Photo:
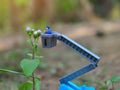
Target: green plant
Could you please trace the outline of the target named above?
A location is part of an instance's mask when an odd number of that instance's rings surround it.
[[[112,76],[110,79],[102,81],[103,82],[99,81],[94,81],[83,78],[83,80],[81,79],[79,79],[83,82],[75,81],[76,84],[81,85],[85,85],[90,86],[92,85],[90,84],[95,85],[96,89],[97,90],[120,90],[120,86],[118,86],[116,85],[120,83],[120,76]]]
[[[41,33],[41,32],[40,30],[34,31],[36,30],[29,28],[31,27],[27,27],[26,30],[29,37],[29,40],[28,40],[32,48],[32,53],[29,53],[29,56],[32,58],[25,58],[21,60],[20,65],[22,69],[22,72],[13,71],[13,70],[4,69],[0,69],[0,72],[7,72],[19,75],[24,75],[27,79],[27,81],[20,85],[18,89],[19,90],[40,90],[40,78],[35,75],[35,71],[39,65],[40,63],[40,59],[39,61],[40,57],[38,55],[37,57],[38,51],[38,40]]]
[[[99,90],[120,90],[120,88],[116,87],[115,88],[115,84],[119,83],[120,81],[120,76],[113,76],[109,79],[104,81],[105,82],[93,81],[93,83],[97,84],[98,87],[99,85]]]

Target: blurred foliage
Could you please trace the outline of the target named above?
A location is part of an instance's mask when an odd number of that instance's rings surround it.
[[[64,21],[71,22],[69,21],[73,22],[77,21],[77,17],[73,15],[77,14],[76,13],[76,10],[77,12],[79,8],[81,8],[80,0],[75,0],[77,1],[73,0],[57,0],[56,9],[57,7],[57,16],[56,14],[57,17],[56,18],[60,21],[62,21],[66,22]]]
[[[26,5],[29,1],[30,0],[15,0],[16,5],[21,6],[22,6]]]
[[[59,15],[61,13],[69,13],[78,8],[79,6],[80,8],[79,4],[80,6],[80,1],[79,0],[73,1],[75,0],[58,0],[57,4],[56,4],[58,11]]]
[[[0,84],[0,90],[17,90],[18,84],[20,83],[16,82],[18,80],[14,81],[16,80],[11,80],[11,81],[7,79],[5,80],[6,82],[2,81]],[[7,82],[7,84],[5,83]]]
[[[102,81],[95,81],[89,80],[89,79],[84,77],[81,79],[79,80],[81,81],[76,81],[75,79],[74,83],[76,83],[78,85],[82,85],[93,86],[93,84],[95,88],[96,86],[98,90],[119,90],[119,86],[117,86],[115,85],[120,83],[120,76],[114,75],[116,76],[113,76],[109,79]]]
[[[24,56],[23,52],[22,54],[23,51],[21,51],[21,49],[10,49],[12,50],[5,52],[7,51],[3,52],[0,52],[0,58],[1,56],[0,63],[0,68],[6,68],[6,70],[8,68],[13,70],[17,70],[20,71],[20,66],[19,68],[18,63]],[[3,61],[4,59],[4,63]],[[6,67],[7,65],[7,68]],[[23,50],[23,49],[22,49],[22,50]]]
[[[0,29],[4,28],[7,23],[7,22],[9,18],[9,9],[8,11],[9,7],[8,2],[7,0],[1,0],[0,3]]]
[[[15,3],[15,7],[13,11],[15,10],[18,16],[15,16],[15,20],[19,19],[18,20],[18,22],[17,22],[21,28],[25,27],[27,25],[33,26],[36,30],[37,29],[40,27],[43,29],[46,29],[42,27],[45,27],[47,24],[51,24],[50,22],[54,23],[59,21],[64,22],[80,22],[80,18],[82,18],[81,14],[82,15],[83,14],[81,10],[85,11],[84,10],[83,6],[80,0],[59,0],[48,2],[45,0],[44,0],[43,1],[45,1],[45,5],[44,8],[45,8],[50,5],[54,6],[53,18],[49,17],[49,15],[48,15],[43,18],[44,17],[38,17],[41,19],[36,22],[36,21],[32,19],[31,14],[31,7],[34,6],[35,6],[35,8],[39,7],[36,5],[32,5],[35,4],[30,1],[32,0],[13,0],[14,3],[12,3],[8,0],[1,0],[0,3],[0,29],[4,30],[10,30],[10,26],[13,27],[10,25],[12,21],[11,20],[11,14],[13,18],[14,16],[14,12],[11,12],[10,5],[10,3],[14,5]],[[93,13],[95,13],[95,15],[99,16],[99,18],[113,19],[114,20],[120,19],[120,11],[119,13],[120,0],[87,0],[87,4],[88,2],[93,8]],[[42,12],[37,9],[36,12]],[[85,19],[83,18],[83,20],[87,20]],[[40,2],[42,3],[42,0]],[[42,5],[41,8],[43,8]],[[45,13],[48,14],[50,13]],[[49,18],[50,20],[47,19]],[[38,16],[40,16],[39,14]],[[44,11],[43,12],[44,14]]]
[[[118,14],[119,12],[119,17],[120,19],[119,7],[120,9],[119,5],[120,7],[120,0],[89,0],[92,4],[94,8],[95,13],[99,16],[104,18],[108,18],[111,12],[113,16],[114,15],[115,15],[115,18],[117,16],[118,18]],[[117,15],[116,15],[113,13],[117,13]]]
[[[48,23],[47,20],[42,19],[40,20],[38,21],[40,22],[32,22],[25,25],[25,28],[27,26],[31,26],[33,28],[37,30],[39,29],[43,30],[47,29],[45,27],[48,25],[50,25],[49,21]]]
[[[111,18],[115,20],[118,19],[120,19],[120,2],[117,2],[119,3],[115,3],[117,4],[113,6],[115,7],[113,7],[109,16]]]

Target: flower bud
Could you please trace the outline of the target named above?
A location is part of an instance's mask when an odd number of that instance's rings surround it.
[[[34,31],[33,36],[35,39],[38,38],[38,32],[36,31]]]
[[[38,31],[34,31],[33,37],[36,39],[37,38],[41,35],[41,30],[36,30]]]
[[[31,37],[33,34],[34,29],[32,29],[28,26],[27,28],[26,26],[26,30],[29,36]]]
[[[41,34],[41,30],[37,30],[38,36],[38,38]]]

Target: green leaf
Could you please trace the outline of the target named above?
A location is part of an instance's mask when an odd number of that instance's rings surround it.
[[[112,83],[111,80],[108,80],[104,81],[105,86],[107,87]]]
[[[114,76],[110,79],[112,83],[120,82],[120,76]]]
[[[40,90],[40,87],[41,83],[39,78],[35,78],[35,86],[36,90]]]
[[[28,77],[31,76],[32,76],[32,74],[34,71],[39,65],[39,60],[37,59],[31,60],[27,59],[23,59],[20,64],[21,68],[23,69],[24,75]]]
[[[21,73],[16,71],[5,69],[0,69],[0,72],[7,72],[15,74],[23,74]]]
[[[98,90],[107,90],[106,87],[102,87]]]
[[[0,84],[2,82],[1,78],[0,80]]]
[[[29,81],[30,82],[26,82],[21,85],[18,90],[32,90],[33,84],[33,83]]]
[[[97,81],[93,81],[93,83],[97,84],[95,85],[103,86],[102,82]]]

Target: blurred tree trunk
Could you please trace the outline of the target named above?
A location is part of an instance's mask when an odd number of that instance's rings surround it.
[[[111,0],[98,0],[98,4],[102,7],[103,11],[102,15],[103,13],[103,16],[107,17],[112,9],[113,5]]]
[[[52,20],[52,19],[54,15],[54,0],[31,0],[31,16],[33,20],[33,21],[37,22],[42,19],[44,20],[44,19],[48,21]]]
[[[90,0],[80,0],[80,2],[82,6],[83,17],[87,20],[90,21],[100,21],[100,18],[95,15],[97,14],[95,14],[92,6],[90,2],[88,1]]]
[[[17,9],[17,6],[15,4],[15,0],[9,0],[10,14],[10,22],[12,31],[16,31],[15,32],[19,30],[20,28],[19,17]]]
[[[106,11],[106,13],[110,11],[112,7],[112,2],[109,0],[99,0],[105,9]]]

